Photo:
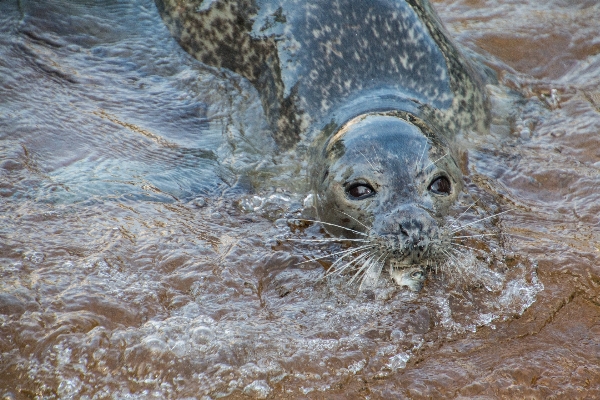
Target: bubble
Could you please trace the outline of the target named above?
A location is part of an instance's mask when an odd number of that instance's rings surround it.
[[[206,345],[210,344],[215,338],[215,334],[211,328],[204,326],[193,328],[190,334],[190,338],[197,344]]]
[[[243,393],[246,395],[254,397],[256,399],[266,399],[273,390],[267,383],[266,381],[261,380],[257,380],[248,385],[244,388]]]
[[[405,352],[403,352],[391,357],[390,356],[389,362],[387,365],[392,371],[396,371],[396,370],[405,368],[407,363],[410,358],[409,354]]]
[[[362,359],[364,360],[357,361],[353,363],[347,368],[351,373],[355,374],[359,372],[364,368],[366,364],[366,360]]]
[[[81,390],[82,382],[78,380],[72,379],[63,379],[59,385],[57,390],[58,394],[61,399],[77,399],[80,391]]]
[[[198,197],[192,201],[192,204],[196,207],[201,208],[205,206],[206,206],[207,203],[205,198],[201,197]]]
[[[31,262],[35,264],[39,264],[43,262],[45,258],[45,254],[41,252],[32,252],[27,255],[26,254],[26,259],[30,260]]]
[[[160,338],[156,336],[150,336],[143,339],[141,344],[154,356],[159,356],[164,354],[170,350],[166,342]]]

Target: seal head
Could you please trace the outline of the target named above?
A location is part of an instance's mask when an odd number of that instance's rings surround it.
[[[371,252],[387,262],[391,270],[425,265],[444,257],[443,248],[448,245],[442,227],[444,217],[462,189],[462,175],[452,146],[430,133],[426,135],[420,127],[391,113],[385,114],[374,113],[360,116],[351,120],[328,140],[311,175],[317,213],[320,220],[329,224],[326,229],[333,235],[357,239],[367,237]]]

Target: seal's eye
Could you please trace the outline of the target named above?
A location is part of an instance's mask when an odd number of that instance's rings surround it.
[[[447,177],[442,176],[433,180],[433,182],[429,185],[428,190],[435,194],[439,195],[443,195],[445,196],[451,194],[451,184]]]
[[[370,185],[362,183],[357,183],[350,186],[346,189],[346,192],[351,199],[356,200],[361,200],[369,197],[375,194],[375,191]]]

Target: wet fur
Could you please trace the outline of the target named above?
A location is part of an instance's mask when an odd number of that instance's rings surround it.
[[[462,133],[471,132],[486,133],[489,127],[489,103],[480,77],[454,46],[427,0],[376,0],[364,3],[348,0],[279,1],[275,0],[155,0],[164,21],[183,48],[197,59],[210,67],[227,69],[249,80],[257,90],[274,139],[283,152],[303,143],[309,147],[310,180],[319,219],[330,233],[355,241],[359,246],[339,254],[331,273],[340,274],[349,269],[357,270],[349,281],[361,280],[361,288],[375,285],[385,265],[396,283],[418,290],[422,284],[426,269],[455,260],[451,243],[455,231],[447,227],[446,216],[462,186],[460,151],[455,147],[454,138]],[[343,177],[339,174],[333,182],[331,168],[348,150],[358,154],[335,173],[356,176],[357,171],[382,176],[381,198],[398,175],[407,187],[414,185],[414,191],[405,191],[403,196],[388,194],[389,199],[369,208],[343,200],[343,193],[332,194],[332,185],[339,191]],[[385,140],[392,145],[394,139],[369,139],[367,134],[349,147],[345,130],[350,122],[371,115],[394,118],[419,130],[426,148],[388,151]],[[434,198],[426,190],[432,178],[429,168],[445,172],[452,182],[452,195],[447,200]],[[385,162],[389,157],[398,158],[394,163]],[[359,153],[364,161],[356,162]]]
[[[388,110],[409,111],[426,120],[430,128],[450,136],[468,130],[483,132],[489,125],[489,105],[481,79],[452,43],[427,0],[380,0],[362,3],[351,0],[278,1],[274,0],[155,0],[167,26],[184,49],[206,65],[230,70],[248,79],[257,89],[274,138],[282,150],[292,148],[305,137],[311,139],[331,123],[338,127],[361,112]]]

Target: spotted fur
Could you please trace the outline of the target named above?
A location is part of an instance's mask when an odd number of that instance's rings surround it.
[[[341,125],[354,116],[375,111],[402,111],[415,115],[428,123],[432,129],[450,137],[462,130],[485,131],[489,125],[489,106],[481,80],[452,43],[427,0],[377,0],[367,1],[345,0],[156,0],[167,26],[185,50],[205,64],[218,68],[226,68],[248,79],[260,93],[262,104],[276,141],[282,149],[292,148],[300,139],[317,133],[328,127]]]

